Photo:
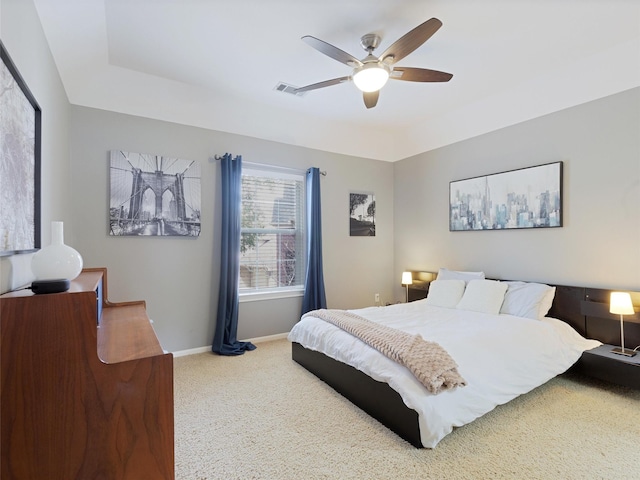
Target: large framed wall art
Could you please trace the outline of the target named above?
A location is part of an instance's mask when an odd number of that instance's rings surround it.
[[[450,231],[493,230],[558,227],[562,227],[562,161],[488,175],[450,182],[449,195],[449,219]]]
[[[165,236],[198,237],[201,229],[201,175],[199,162],[163,156],[112,150],[110,154],[110,181],[109,234],[113,236]]]
[[[0,256],[30,252],[40,248],[41,235],[40,228],[41,110],[2,43],[0,42],[0,221]]]

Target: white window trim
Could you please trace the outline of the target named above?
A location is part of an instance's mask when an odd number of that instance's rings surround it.
[[[302,179],[303,188],[306,188],[305,181],[305,177],[306,171],[298,169],[258,163],[247,162],[243,162],[242,171],[242,175],[277,178],[284,178],[292,180],[298,180]],[[301,285],[271,289],[239,289],[239,303],[279,299],[284,298],[301,297],[304,295],[304,279]],[[244,232],[249,233],[274,233],[279,234],[297,232],[301,235],[302,241],[302,245],[306,247],[306,233],[303,226],[299,229],[292,230],[284,229],[240,229]],[[303,203],[302,210],[302,215],[303,219],[301,226],[306,225],[306,218],[305,206]],[[306,202],[306,195],[303,190],[303,197]],[[308,260],[305,252],[305,265]]]
[[[299,169],[274,165],[265,164],[250,162],[243,162],[243,173],[248,173],[249,174],[254,173],[262,176],[276,178],[286,178],[295,180],[301,176],[304,178],[306,171]]]
[[[279,299],[285,298],[300,297],[304,294],[304,286],[298,286],[298,287],[274,289],[275,290],[248,291],[239,293],[239,303]]]

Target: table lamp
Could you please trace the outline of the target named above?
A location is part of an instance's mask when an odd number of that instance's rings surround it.
[[[402,279],[401,283],[406,286],[406,301],[408,304],[408,286],[412,284],[413,283],[412,276],[412,272],[410,271],[404,271],[402,275]]]
[[[625,351],[624,340],[624,330],[623,315],[632,315],[635,313],[631,299],[630,294],[626,292],[612,292],[610,298],[610,313],[619,314],[620,318],[621,347],[612,349],[612,353],[614,353],[631,357],[635,356],[636,352],[634,350],[626,349]]]

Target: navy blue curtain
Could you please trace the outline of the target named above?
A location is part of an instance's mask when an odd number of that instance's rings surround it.
[[[303,315],[310,311],[327,307],[323,274],[322,247],[321,208],[320,181],[320,172],[318,168],[309,168],[306,173],[307,239],[307,263],[302,310]]]
[[[221,355],[240,355],[249,350],[257,348],[252,343],[237,341],[237,332],[239,303],[238,295],[241,219],[241,183],[242,165],[241,156],[232,157],[228,152],[220,159],[221,167],[222,212],[221,233],[221,257],[219,294],[216,326],[212,346],[212,351]]]

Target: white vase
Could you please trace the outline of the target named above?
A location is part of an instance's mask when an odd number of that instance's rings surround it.
[[[74,280],[80,273],[83,266],[83,261],[81,256],[76,250],[69,246],[64,244],[63,226],[63,222],[55,221],[51,223],[51,236],[52,240],[50,245],[41,249],[33,255],[32,262],[32,271],[37,280],[48,280],[63,279]]]

